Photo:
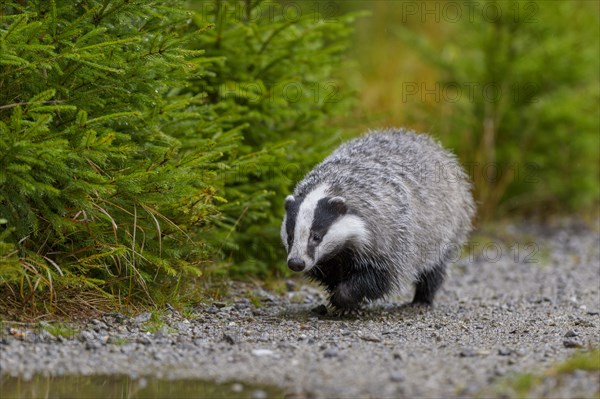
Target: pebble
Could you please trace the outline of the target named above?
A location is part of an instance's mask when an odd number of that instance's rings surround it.
[[[258,357],[262,357],[271,356],[275,353],[272,350],[268,349],[254,349],[250,352],[252,352],[252,354]]]
[[[149,312],[144,312],[133,318],[133,322],[137,324],[141,324],[146,322],[150,320],[151,318],[151,313]]]
[[[403,382],[406,378],[406,377],[403,372],[395,371],[397,372],[392,372],[389,377],[391,381],[396,382]]]
[[[573,339],[567,339],[563,341],[563,343],[564,347],[569,348],[582,348],[583,346],[583,345],[580,341]]]
[[[149,345],[153,343],[147,335],[143,335],[139,337],[138,337],[135,342],[136,342],[143,345]]]
[[[579,336],[578,332],[577,332],[573,330],[570,330],[565,333],[564,337],[568,338],[577,337]]]
[[[228,344],[232,345],[236,344],[236,341],[232,335],[226,333],[224,334],[223,335],[223,341],[227,342]]]
[[[512,354],[512,350],[504,348],[500,348],[498,352],[498,355],[503,356],[510,356]]]
[[[381,342],[381,338],[380,337],[373,334],[361,334],[360,333],[359,338],[365,341],[376,342]]]
[[[231,385],[231,391],[236,393],[240,393],[244,390],[244,386],[240,383],[235,383]]]
[[[251,399],[266,399],[268,396],[266,392],[262,390],[254,390],[251,395]]]
[[[478,354],[476,350],[472,348],[464,348],[464,349],[460,351],[459,356],[462,357],[474,357]]]
[[[102,346],[101,342],[97,341],[87,341],[85,345],[85,349],[88,350],[96,350],[101,348]]]

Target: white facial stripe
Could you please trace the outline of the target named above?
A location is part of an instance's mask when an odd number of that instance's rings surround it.
[[[288,236],[286,227],[287,219],[287,214],[285,214],[283,220],[283,222],[281,226],[280,235],[287,252],[289,250],[288,245]]]
[[[359,217],[355,215],[345,215],[332,224],[316,251],[315,256],[315,263],[321,258],[327,254],[335,250],[340,246],[345,244],[346,242],[351,241],[359,245],[367,245],[369,241],[369,232],[364,221]]]
[[[325,185],[320,185],[308,194],[300,205],[297,216],[295,226],[293,244],[289,254],[288,259],[295,258],[299,258],[303,259],[306,265],[311,266],[314,261],[307,256],[306,251],[308,241],[311,227],[313,223],[314,215],[317,204],[319,200],[327,196],[327,191],[328,187]]]

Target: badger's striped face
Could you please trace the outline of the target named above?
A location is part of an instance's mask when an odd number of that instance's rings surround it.
[[[321,261],[329,259],[351,244],[359,246],[368,243],[368,231],[363,220],[348,209],[345,198],[328,195],[326,186],[319,186],[304,197],[288,196],[285,201],[286,213],[281,228],[281,237],[288,253],[287,263],[289,268],[294,271],[308,271]]]

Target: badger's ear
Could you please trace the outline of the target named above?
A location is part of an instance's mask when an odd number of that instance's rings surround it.
[[[289,210],[290,206],[295,202],[295,197],[292,195],[288,195],[285,199],[285,207],[286,211]]]
[[[328,204],[332,207],[335,212],[341,215],[346,214],[347,212],[347,207],[345,198],[338,196],[334,196],[336,197],[332,197],[328,200]]]

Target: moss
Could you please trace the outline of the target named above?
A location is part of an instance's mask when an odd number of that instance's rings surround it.
[[[66,324],[60,323],[45,323],[40,325],[41,328],[49,333],[55,337],[71,338],[77,334],[78,330]]]
[[[562,379],[578,370],[589,372],[600,372],[600,349],[594,349],[594,350],[578,353],[561,363],[556,364],[544,373],[525,373],[517,374],[502,380],[492,388],[493,395],[488,391],[481,393],[485,397],[489,396],[506,397],[538,397],[539,393],[535,395],[536,388],[544,381],[548,379],[552,379],[552,384],[556,387],[560,386]]]
[[[553,369],[553,373],[558,375],[571,373],[577,370],[590,371],[588,372],[600,371],[600,349],[595,349],[589,352],[582,352],[575,355],[564,362],[558,365]]]

